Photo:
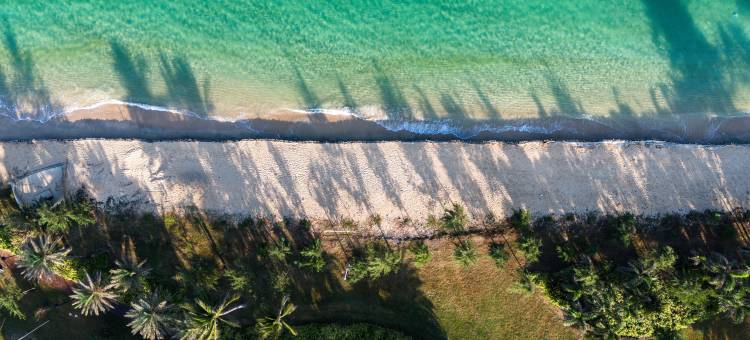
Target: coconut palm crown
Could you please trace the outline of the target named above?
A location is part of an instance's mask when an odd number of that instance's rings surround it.
[[[18,266],[22,268],[22,274],[26,279],[38,282],[44,280],[48,280],[56,276],[55,267],[61,265],[65,260],[70,250],[63,247],[58,239],[54,239],[46,235],[42,235],[35,238],[30,238],[24,246],[19,256],[18,262]]]
[[[73,300],[73,306],[81,311],[81,314],[85,316],[92,315],[98,315],[114,308],[114,303],[118,296],[115,292],[114,284],[110,284],[102,280],[101,273],[97,272],[93,279],[87,272],[85,276],[85,281],[78,281],[77,285],[73,290],[73,294],[70,296]]]
[[[111,281],[115,288],[122,292],[136,292],[140,291],[144,284],[144,280],[148,275],[150,273],[151,269],[145,266],[146,260],[139,262],[128,259],[114,261],[117,267],[118,268],[110,270]]]
[[[297,308],[294,304],[289,302],[289,296],[285,295],[281,301],[281,305],[277,314],[276,318],[266,317],[257,320],[256,329],[261,339],[278,339],[282,334],[287,329],[293,336],[297,336],[297,331],[283,319],[292,314]]]
[[[138,299],[131,304],[131,308],[125,315],[125,317],[132,320],[128,324],[133,335],[139,335],[146,339],[164,339],[168,334],[175,321],[175,305],[169,302],[159,290]]]
[[[197,307],[193,306],[188,306],[188,318],[185,323],[180,335],[180,339],[189,340],[217,340],[220,336],[220,325],[223,323],[233,327],[239,327],[239,325],[224,318],[227,315],[235,311],[247,307],[243,304],[234,306],[230,306],[239,299],[238,295],[225,297],[221,303],[215,306],[209,305],[200,299],[195,300]]]

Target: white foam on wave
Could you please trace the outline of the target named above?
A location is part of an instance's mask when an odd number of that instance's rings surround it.
[[[390,131],[397,132],[401,132],[405,131],[425,135],[451,135],[461,139],[466,139],[474,137],[482,133],[503,133],[514,132],[534,134],[552,134],[563,129],[559,124],[554,123],[549,126],[543,126],[529,122],[520,122],[513,124],[508,124],[496,125],[488,123],[479,123],[463,124],[452,120],[422,121],[376,120],[375,123]]]

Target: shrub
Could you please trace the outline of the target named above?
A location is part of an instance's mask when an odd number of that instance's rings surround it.
[[[373,243],[366,246],[364,257],[350,261],[348,268],[347,280],[352,283],[356,283],[366,278],[370,280],[376,280],[398,270],[401,264],[402,259],[399,253],[380,243]]]
[[[501,243],[497,242],[493,242],[489,244],[489,256],[494,260],[496,267],[501,267],[508,261],[509,255],[505,250],[505,246]]]
[[[224,271],[224,276],[229,282],[230,288],[236,292],[244,292],[250,290],[251,287],[250,282],[250,273],[245,272],[244,270],[238,270],[228,269]]]
[[[414,256],[413,261],[416,267],[422,267],[428,263],[432,256],[427,245],[422,241],[411,242],[411,245],[409,246],[409,250]]]
[[[18,303],[24,294],[12,276],[8,275],[0,275],[0,308],[13,317],[20,319],[26,319]]]
[[[274,258],[281,262],[285,262],[287,257],[291,254],[291,248],[285,238],[281,237],[279,241],[275,242],[269,247],[268,252],[269,255]]]
[[[542,243],[541,239],[531,236],[527,236],[522,239],[519,244],[519,248],[523,253],[527,263],[533,263],[538,261],[541,254],[541,249]]]
[[[636,233],[636,221],[634,215],[629,213],[627,213],[620,217],[617,225],[617,229],[619,237],[620,242],[626,246],[631,244],[633,235]]]
[[[82,201],[69,203],[63,202],[54,207],[50,206],[48,203],[44,203],[37,207],[35,212],[37,223],[44,227],[45,231],[53,234],[60,235],[68,233],[71,227],[83,227],[95,223],[93,212],[93,206],[88,200],[80,200]]]
[[[472,265],[476,262],[477,258],[476,247],[472,240],[465,240],[460,242],[456,246],[454,250],[453,257],[455,261],[463,267],[467,267]]]
[[[468,220],[468,217],[464,209],[460,204],[454,203],[450,209],[446,209],[441,220],[442,225],[447,231],[456,233],[464,231]]]
[[[530,231],[531,227],[531,216],[529,212],[524,209],[515,210],[510,219],[511,225],[516,229],[524,233]]]
[[[273,279],[273,289],[277,292],[281,294],[285,294],[291,285],[292,283],[292,279],[286,271],[279,271],[274,274]]]
[[[316,272],[321,272],[325,269],[326,265],[325,254],[322,248],[322,245],[320,239],[316,239],[312,245],[300,251],[301,260],[296,263],[301,268],[308,268]]]

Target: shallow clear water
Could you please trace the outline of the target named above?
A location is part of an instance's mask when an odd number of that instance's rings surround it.
[[[272,5],[265,1],[57,1],[3,1],[0,21],[4,37],[0,52],[0,89],[5,111],[30,119],[109,99],[154,105],[225,118],[253,118],[283,109],[346,108],[368,117],[469,120],[539,118],[558,116],[593,117],[608,116],[739,115],[750,110],[750,0],[611,0],[549,1],[545,0],[389,2],[385,1],[287,2]]]

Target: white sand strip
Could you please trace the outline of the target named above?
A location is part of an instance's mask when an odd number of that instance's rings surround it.
[[[217,213],[306,217],[315,220],[348,217],[361,222],[378,213],[388,225],[388,233],[394,236],[417,231],[398,230],[392,222],[403,215],[422,220],[429,214],[440,214],[443,205],[453,201],[465,205],[475,218],[482,218],[488,211],[498,215],[509,215],[513,209],[523,207],[536,214],[590,211],[616,212],[630,211],[649,215],[692,210],[744,208],[750,206],[750,146],[709,146],[612,142],[598,143],[531,142],[520,144],[488,143],[483,144],[419,142],[346,143],[334,144],[254,140],[235,142],[154,142],[103,140],[79,140],[67,142],[43,141],[28,143],[0,143],[0,176],[5,180],[45,165],[68,161],[67,189],[85,187],[95,199],[104,202],[110,199],[139,202],[143,208],[171,210],[191,205]]]

